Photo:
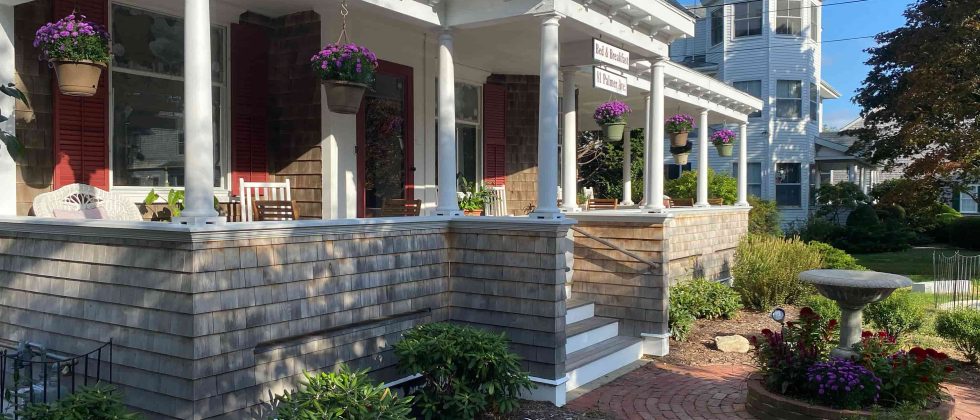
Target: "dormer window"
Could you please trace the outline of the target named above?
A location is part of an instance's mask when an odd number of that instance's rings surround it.
[[[762,34],[762,11],[763,9],[761,0],[733,4],[734,12],[734,38],[749,36],[758,35]]]
[[[711,33],[710,32],[712,46],[720,44],[724,38],[724,7],[718,7],[713,10],[710,15]]]
[[[776,33],[779,34],[799,36],[802,35],[802,0],[777,0],[776,21]]]

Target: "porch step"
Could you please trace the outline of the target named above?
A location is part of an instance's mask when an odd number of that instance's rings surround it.
[[[595,306],[593,301],[579,298],[572,298],[567,300],[566,301],[566,325],[570,325],[584,320],[594,316]]]
[[[566,328],[566,355],[582,349],[589,346],[618,336],[618,320],[610,318],[598,317],[590,317],[590,318],[570,324]]]
[[[566,358],[566,374],[568,378],[566,385],[566,392],[579,387],[638,360],[642,357],[642,340],[637,337],[617,336],[568,354]]]

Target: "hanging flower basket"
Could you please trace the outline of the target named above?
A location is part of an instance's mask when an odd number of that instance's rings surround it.
[[[689,160],[689,155],[694,145],[689,142],[682,146],[671,146],[670,151],[673,156],[675,163],[682,166],[688,164]]]
[[[720,157],[731,157],[733,154],[735,135],[730,129],[722,129],[713,133],[711,137],[711,141],[715,146]]]
[[[694,118],[687,114],[676,114],[665,121],[665,128],[668,133],[670,133],[671,141],[671,145],[674,147],[684,147],[688,142],[688,133],[694,128]]]
[[[46,24],[36,31],[34,46],[41,49],[43,59],[47,60],[55,70],[61,93],[70,96],[92,96],[96,94],[101,75],[110,58],[109,35],[102,27],[86,21],[86,16],[72,13],[58,21]]]
[[[631,108],[622,101],[615,100],[606,102],[597,107],[594,113],[594,119],[598,125],[602,128],[604,138],[610,142],[618,142],[623,140],[627,121],[626,115],[632,112]]]
[[[328,109],[333,112],[343,114],[354,114],[358,112],[365,91],[373,84],[378,63],[376,55],[365,47],[351,43],[346,44],[330,44],[326,46],[311,58],[311,63],[321,80],[326,94]]]

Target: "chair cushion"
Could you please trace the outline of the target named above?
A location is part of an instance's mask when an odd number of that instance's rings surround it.
[[[90,209],[75,210],[55,209],[52,211],[54,218],[65,219],[107,219],[107,213],[101,208],[92,208]]]

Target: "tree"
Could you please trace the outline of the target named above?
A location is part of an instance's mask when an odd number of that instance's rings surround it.
[[[594,132],[586,131],[581,134],[578,140],[577,160],[579,164],[579,187],[592,187],[597,198],[622,198],[623,176],[623,142],[609,142],[599,139]],[[634,202],[639,202],[642,197],[643,190],[644,136],[642,129],[635,129],[630,131],[631,151],[632,189],[632,197]]]
[[[980,180],[980,97],[980,0],[919,0],[905,11],[906,26],[875,36],[878,46],[865,50],[871,55],[867,62],[872,68],[854,100],[863,108],[864,127],[844,132],[859,138],[850,151],[871,162],[893,165],[901,158],[910,158],[914,161],[906,169],[906,176],[916,179],[925,179],[952,187],[956,191],[961,191],[963,186]]]
[[[826,184],[821,186],[816,193],[815,200],[818,205],[816,216],[824,217],[836,223],[841,224],[840,217],[846,214],[861,205],[868,203],[868,198],[856,184],[849,182],[842,182],[835,184]]]

